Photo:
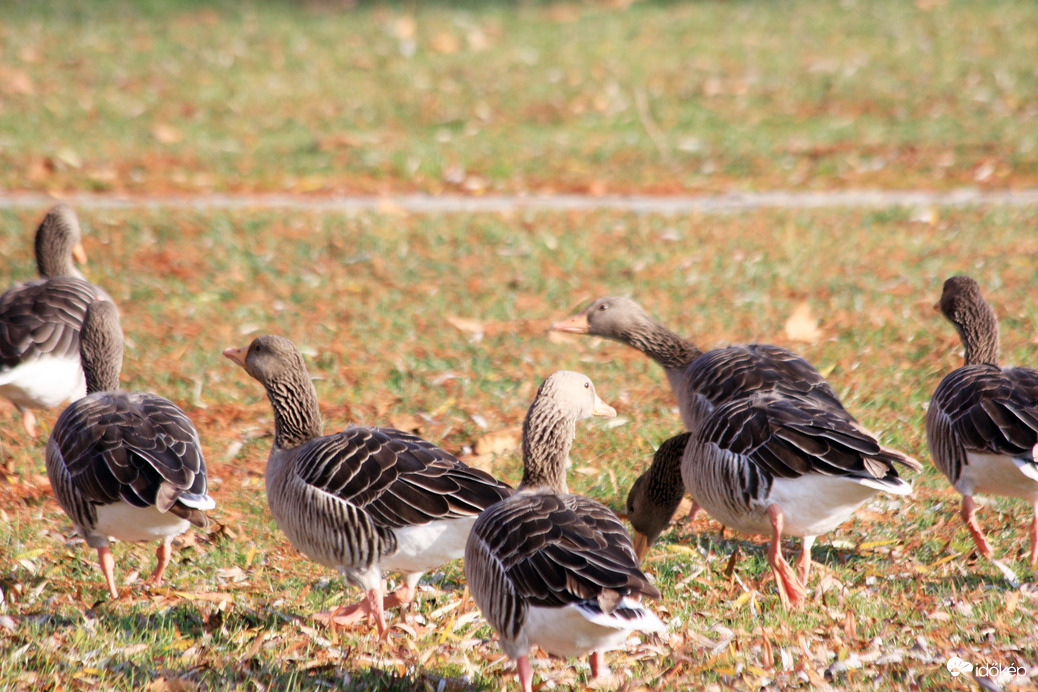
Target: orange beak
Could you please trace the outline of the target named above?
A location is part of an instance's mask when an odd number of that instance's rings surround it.
[[[644,559],[650,548],[650,543],[647,536],[635,530],[632,534],[634,549],[640,564]]]
[[[228,348],[223,351],[223,355],[240,366],[244,367],[245,363],[245,357],[248,350],[244,348]]]
[[[617,415],[615,409],[607,404],[596,394],[596,400],[592,410],[592,414],[597,417],[614,417]]]
[[[81,243],[77,243],[73,249],[73,256],[74,260],[80,264],[86,264],[88,260],[84,247]]]
[[[590,329],[586,310],[578,314],[556,323],[552,325],[550,331],[580,334],[587,334]]]

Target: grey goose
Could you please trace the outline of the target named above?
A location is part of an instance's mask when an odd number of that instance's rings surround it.
[[[736,397],[772,391],[811,401],[823,407],[843,410],[843,405],[830,385],[810,363],[797,354],[782,347],[764,344],[733,345],[704,352],[691,343],[652,319],[641,306],[629,298],[612,296],[595,299],[585,310],[553,325],[552,331],[597,336],[622,343],[643,353],[663,368],[677,402],[686,430],[695,430],[698,422],[719,405]]]
[[[603,652],[621,647],[633,631],[662,631],[665,625],[641,603],[643,597],[659,598],[660,594],[641,571],[627,530],[612,511],[596,501],[567,492],[565,468],[577,421],[594,415],[613,416],[616,412],[599,398],[590,379],[578,373],[560,370],[544,380],[524,420],[522,443],[524,470],[521,484],[514,495],[488,508],[476,522],[465,549],[465,572],[471,595],[498,636],[505,653],[516,662],[523,691],[531,691],[533,674],[527,654],[535,644],[551,654],[562,656],[590,655],[592,676],[599,677],[604,669]]]
[[[830,385],[810,363],[797,354],[782,347],[764,344],[733,345],[704,352],[693,344],[651,318],[639,304],[626,297],[608,296],[596,299],[584,310],[551,326],[553,331],[596,336],[622,343],[643,353],[662,367],[675,397],[686,430],[691,431],[718,406],[735,398],[774,391],[813,402],[822,407],[843,411],[843,405]],[[688,518],[694,518],[701,504],[693,494],[693,506]]]
[[[298,551],[322,565],[338,570],[349,583],[365,590],[362,602],[317,616],[333,626],[353,624],[362,618],[374,619],[383,640],[389,635],[383,610],[411,602],[421,574],[463,555],[468,534],[480,511],[512,494],[512,489],[486,473],[467,466],[447,452],[414,435],[387,427],[350,426],[339,432],[324,436],[316,392],[299,349],[287,338],[268,334],[255,338],[247,348],[229,348],[223,353],[264,386],[274,414],[274,438],[265,473],[268,505],[278,525]],[[382,574],[386,571],[402,572],[405,583],[383,600]]]
[[[804,603],[811,561],[810,550],[816,537],[837,528],[879,490],[901,496],[911,494],[912,486],[898,475],[898,467],[919,470],[918,461],[884,446],[845,413],[773,392],[730,400],[716,408],[695,430],[672,438],[658,448],[649,471],[635,482],[627,500],[628,517],[635,529],[635,542],[642,554],[667,525],[685,489],[692,494],[709,514],[727,527],[743,533],[772,536],[767,558],[777,581],[782,605],[793,609]],[[803,548],[796,573],[782,556],[781,539],[784,535],[803,537]]]
[[[207,493],[206,466],[196,429],[184,412],[169,400],[151,393],[118,391],[123,351],[123,338],[115,305],[107,301],[95,301],[87,308],[79,341],[87,395],[69,405],[57,419],[46,447],[46,471],[58,502],[90,547],[97,549],[100,567],[112,598],[119,597],[114,578],[114,560],[109,547],[111,538],[132,542],[158,540],[157,564],[148,581],[158,583],[172,555],[171,541],[192,526],[207,527],[206,511],[216,506]]]
[[[1035,458],[1035,446],[1038,442],[1038,370],[1020,367],[1000,367],[999,362],[999,329],[997,315],[984,298],[977,282],[968,276],[954,276],[945,281],[939,302],[934,306],[955,326],[964,347],[964,365],[944,377],[932,396],[925,420],[928,445],[933,462],[962,496],[961,515],[981,555],[992,560],[993,552],[982,531],[976,517],[975,494],[1023,498],[1031,504],[1033,516],[1030,528],[1030,565],[1038,565],[1038,463]]]
[[[23,426],[31,437],[36,435],[34,409],[52,408],[68,400],[73,401],[85,395],[85,382],[79,360],[79,332],[87,305],[97,298],[110,299],[102,290],[85,280],[74,265],[73,260],[85,261],[78,220],[73,210],[60,203],[50,210],[39,225],[35,235],[35,250],[39,279],[15,285],[0,295],[0,394],[11,401],[21,412]]]

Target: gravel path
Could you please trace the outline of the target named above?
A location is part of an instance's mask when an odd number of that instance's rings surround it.
[[[60,198],[79,209],[175,208],[205,210],[214,209],[292,209],[343,213],[403,211],[426,214],[526,211],[590,211],[604,209],[656,214],[727,213],[760,209],[879,208],[895,206],[910,207],[1000,206],[1025,207],[1038,206],[1038,189],[981,191],[970,187],[944,192],[880,190],[855,190],[820,192],[800,192],[784,191],[691,196],[606,195],[602,196],[570,195],[531,196],[515,195],[492,195],[476,196],[411,194],[407,195],[317,197],[298,195],[246,195],[136,196],[75,194]],[[55,203],[56,198],[43,193],[0,193],[0,209],[43,208]]]

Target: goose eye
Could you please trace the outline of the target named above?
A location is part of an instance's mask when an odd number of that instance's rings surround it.
[[[608,309],[609,305],[608,303],[604,303],[599,306],[599,311],[604,311]]]
[[[590,382],[585,382],[584,385],[585,389],[589,389],[590,387]]]

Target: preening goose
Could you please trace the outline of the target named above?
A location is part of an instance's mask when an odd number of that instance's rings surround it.
[[[803,400],[768,393],[735,399],[716,408],[695,431],[673,438],[659,448],[649,471],[633,485],[628,501],[629,518],[636,529],[635,542],[643,552],[665,527],[682,494],[676,490],[683,485],[717,521],[740,532],[773,536],[767,557],[775,575],[782,603],[787,607],[797,607],[805,600],[811,548],[816,536],[827,533],[846,521],[859,506],[880,490],[902,496],[911,493],[911,485],[898,476],[897,466],[919,470],[918,461],[885,447],[844,412],[818,406]],[[785,534],[804,538],[798,576],[781,555],[781,537]]]
[[[980,553],[991,560],[993,553],[976,519],[976,505],[972,496],[977,493],[1022,498],[1031,503],[1033,515],[1030,531],[1030,562],[1033,568],[1038,562],[1038,465],[1035,458],[1035,446],[1038,442],[1038,371],[1027,368],[1000,368],[999,363],[999,337],[997,315],[984,298],[976,281],[967,276],[954,276],[945,281],[941,298],[935,306],[956,327],[964,348],[964,366],[945,376],[933,394],[925,421],[929,449],[934,463],[962,496],[961,515]]]
[[[575,372],[559,371],[544,380],[524,420],[522,445],[524,464],[523,481],[513,496],[490,507],[477,520],[465,549],[465,572],[471,594],[489,623],[498,632],[504,652],[516,662],[523,691],[532,690],[532,669],[527,658],[530,647],[536,644],[553,655],[576,656],[591,653],[591,673],[597,678],[603,670],[602,652],[620,647],[633,631],[661,632],[665,625],[640,603],[643,597],[659,598],[660,594],[638,567],[637,557],[625,528],[610,509],[586,497],[568,494],[564,469],[578,420],[594,415],[613,416],[616,412],[599,399],[589,378]]]
[[[115,306],[109,301],[94,301],[87,309],[79,342],[88,395],[69,405],[60,415],[49,438],[46,453],[47,474],[58,502],[89,545],[97,550],[102,572],[112,598],[118,597],[114,576],[114,561],[109,548],[110,538],[133,542],[158,540],[157,566],[148,580],[158,583],[171,557],[171,540],[193,525],[204,528],[208,523],[204,511],[215,507],[215,502],[207,494],[206,468],[197,432],[186,414],[169,400],[150,393],[118,391],[123,351],[123,339]]]
[[[224,354],[264,386],[274,412],[275,434],[265,473],[268,504],[278,525],[298,550],[318,563],[338,570],[348,582],[366,591],[362,602],[321,616],[333,625],[354,623],[364,617],[374,617],[382,639],[388,635],[383,609],[411,602],[421,574],[463,555],[467,538],[479,512],[511,494],[513,489],[479,470],[468,467],[447,452],[411,434],[389,428],[351,426],[338,433],[323,435],[317,396],[301,353],[291,341],[280,336],[259,336],[246,348],[224,350]],[[382,572],[401,571],[405,583],[383,601]]]
[[[15,285],[0,296],[0,394],[11,401],[21,411],[23,426],[32,437],[36,435],[34,409],[54,407],[67,400],[77,400],[85,394],[85,382],[79,360],[79,332],[88,303],[99,298],[111,300],[102,290],[86,281],[73,264],[73,259],[85,261],[78,220],[73,210],[65,205],[57,205],[48,212],[36,231],[35,252],[40,279]]]

